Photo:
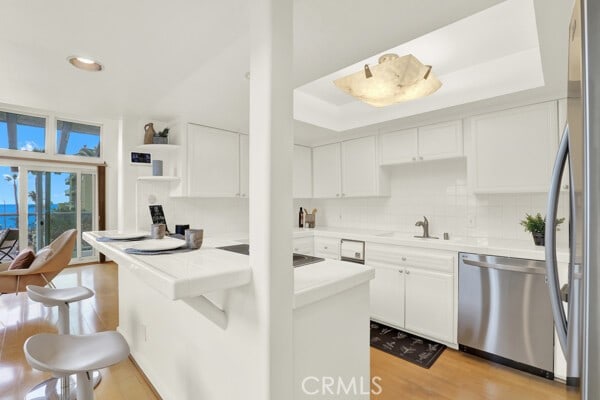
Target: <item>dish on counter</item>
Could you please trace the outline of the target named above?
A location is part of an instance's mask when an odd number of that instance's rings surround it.
[[[134,244],[129,248],[141,251],[146,251],[150,252],[155,251],[160,251],[173,250],[185,246],[186,242],[184,240],[176,239],[150,239],[139,243]]]
[[[108,239],[117,240],[125,240],[140,239],[145,237],[148,236],[148,232],[137,231],[133,231],[125,232],[127,231],[123,231],[121,232],[107,232],[102,235],[104,237]]]

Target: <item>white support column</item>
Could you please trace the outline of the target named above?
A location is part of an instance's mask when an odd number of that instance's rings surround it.
[[[253,398],[269,400],[293,399],[292,308],[293,304],[292,233],[289,221],[292,210],[292,174],[293,144],[292,121],[292,61],[293,9],[291,0],[255,0],[250,2],[251,12],[251,50],[249,163],[250,177],[249,182],[250,264],[253,270],[259,320],[259,342],[257,366],[261,372],[260,393],[256,393]]]

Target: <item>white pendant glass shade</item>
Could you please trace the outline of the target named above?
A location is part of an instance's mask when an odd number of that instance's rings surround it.
[[[372,76],[367,79],[365,71],[361,71],[334,81],[335,85],[345,92],[372,106],[380,107],[421,97],[431,94],[440,88],[442,84],[431,71],[431,67],[422,64],[417,58],[410,54],[400,57],[394,54],[387,54],[380,57],[379,64],[369,68]]]

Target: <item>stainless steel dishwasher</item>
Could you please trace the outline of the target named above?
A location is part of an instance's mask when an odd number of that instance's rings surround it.
[[[529,372],[550,379],[554,379],[554,326],[546,279],[545,261],[540,261],[461,253],[459,259],[459,284],[458,339],[460,350],[480,356],[505,365]]]

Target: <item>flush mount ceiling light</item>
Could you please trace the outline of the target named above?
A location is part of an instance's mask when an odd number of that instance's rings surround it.
[[[79,69],[95,72],[101,71],[104,68],[102,64],[92,59],[84,57],[78,56],[71,56],[67,58],[67,59],[70,64]]]
[[[365,63],[364,70],[335,80],[334,84],[340,89],[366,103],[376,107],[381,107],[430,95],[440,88],[442,84],[431,71],[432,67],[421,63],[418,59],[411,54],[400,57],[395,54],[384,54],[379,59],[379,64],[370,67]]]

